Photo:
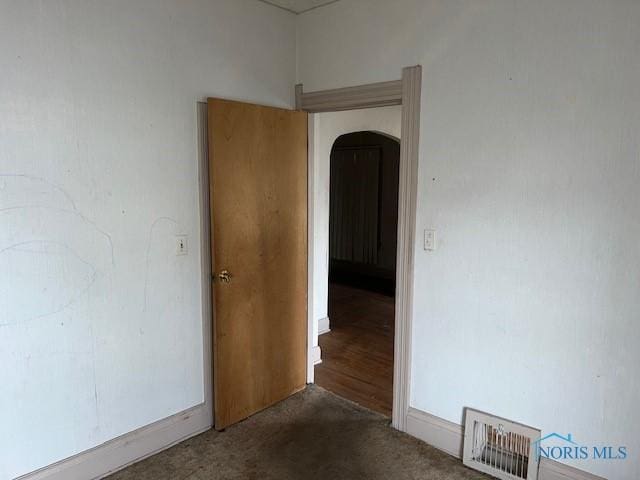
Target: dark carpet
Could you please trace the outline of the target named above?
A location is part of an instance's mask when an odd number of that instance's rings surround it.
[[[340,479],[422,479],[426,480],[485,479],[489,477],[464,467],[460,461],[412,437],[392,429],[387,418],[342,399],[317,386],[312,386],[274,406],[222,432],[212,430],[186,441],[111,476],[108,480],[202,480],[235,479],[241,480]]]

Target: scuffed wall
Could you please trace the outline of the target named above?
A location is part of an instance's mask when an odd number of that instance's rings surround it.
[[[16,477],[203,402],[203,376],[197,123],[197,102],[211,95],[291,108],[295,70],[295,16],[253,0],[125,1],[18,1],[0,0],[0,431],[0,479]],[[188,235],[188,255],[176,256],[176,235]]]

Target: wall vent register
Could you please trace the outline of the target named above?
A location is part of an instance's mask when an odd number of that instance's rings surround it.
[[[463,463],[470,468],[486,473],[503,480],[537,480],[539,460],[535,448],[541,435],[541,431],[512,421],[467,408],[464,435]]]

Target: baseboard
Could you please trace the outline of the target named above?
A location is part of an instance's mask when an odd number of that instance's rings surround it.
[[[407,433],[457,458],[462,458],[463,436],[463,427],[459,425],[414,408],[410,407],[407,414],[407,422],[406,420]]]
[[[325,317],[318,320],[318,334],[321,335],[330,332],[330,321],[329,317]]]
[[[545,458],[541,458],[539,468],[538,480],[606,480],[606,478],[598,476],[558,462]]]
[[[212,424],[212,413],[209,406],[202,404],[185,411],[136,430],[66,459],[28,474],[19,477],[15,480],[91,480],[103,478],[136,462],[153,455],[191,437],[210,429]]]
[[[464,427],[457,424],[414,408],[410,407],[406,419],[407,433],[444,452],[462,460],[462,452],[464,436]],[[543,457],[540,462],[538,480],[607,480],[603,478],[578,469]]]
[[[321,348],[318,346],[313,346],[311,353],[314,366],[315,365],[322,363],[321,354]]]

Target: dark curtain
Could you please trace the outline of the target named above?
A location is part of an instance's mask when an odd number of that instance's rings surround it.
[[[380,183],[381,152],[379,147],[366,147],[364,148],[347,148],[334,150],[331,164],[330,215],[330,250],[332,259],[363,264],[377,264],[379,247]]]

